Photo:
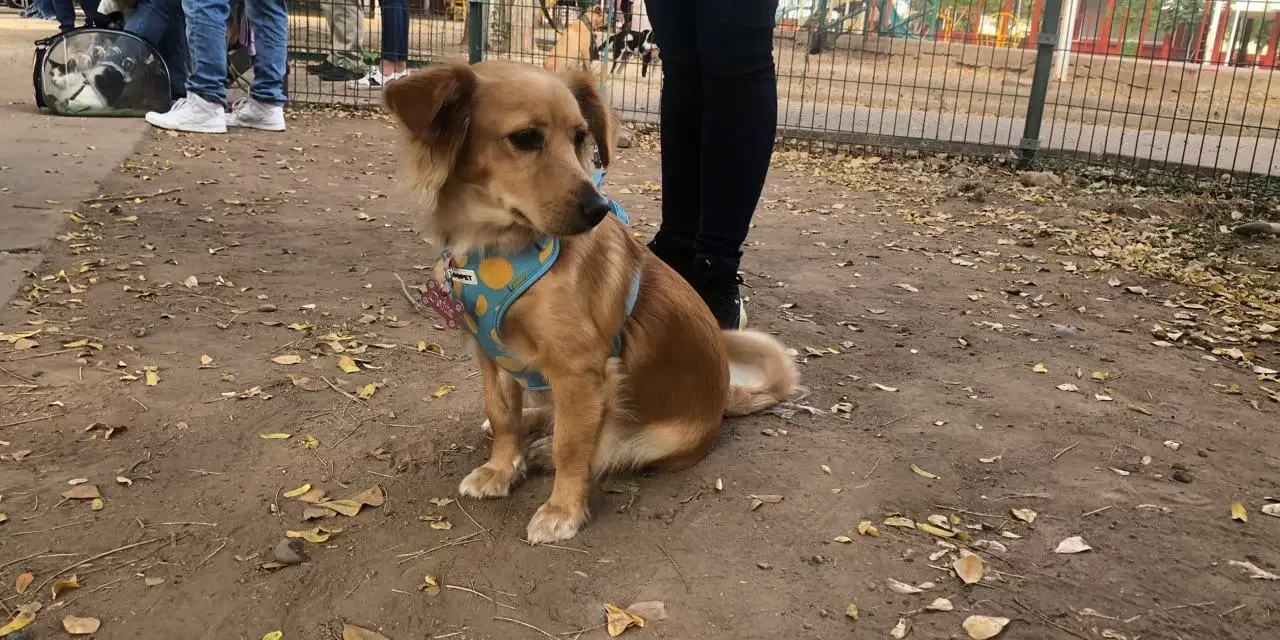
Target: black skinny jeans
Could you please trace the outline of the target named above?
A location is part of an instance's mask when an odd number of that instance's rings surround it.
[[[661,163],[663,202],[659,242],[693,252],[717,271],[736,271],[744,242],[764,184],[776,136],[777,86],[772,50],[777,0],[647,0],[646,5],[660,53],[664,78],[661,93]]]

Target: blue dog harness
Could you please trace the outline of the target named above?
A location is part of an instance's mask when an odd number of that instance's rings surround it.
[[[548,236],[539,239],[529,247],[513,252],[500,252],[481,250],[458,254],[446,249],[442,252],[449,295],[463,305],[462,322],[473,335],[484,352],[526,389],[532,391],[545,391],[551,387],[541,374],[507,352],[502,336],[502,322],[510,307],[531,287],[554,266],[560,252],[560,238]],[[638,297],[640,277],[638,270],[632,282],[626,304],[626,317],[630,316]],[[626,226],[630,219],[620,205],[609,198],[611,210]],[[620,329],[614,340],[614,357],[621,355],[622,343]],[[596,172],[597,189],[603,181],[603,172]]]

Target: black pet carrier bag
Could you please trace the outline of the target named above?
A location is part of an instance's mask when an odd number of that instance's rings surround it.
[[[97,28],[81,28],[53,36],[36,42],[33,77],[37,105],[59,115],[139,117],[150,111],[166,112],[170,105],[169,73],[164,61],[151,44],[137,35],[120,30]]]

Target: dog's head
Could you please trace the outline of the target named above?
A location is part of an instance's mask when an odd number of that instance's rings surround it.
[[[590,140],[594,140],[604,167],[611,161],[612,117],[587,73],[560,76],[531,65],[493,60],[472,66],[461,63],[441,64],[388,83],[384,92],[384,104],[408,133],[410,182],[422,193],[432,233],[456,248],[523,243],[538,235],[569,236],[590,230],[609,213],[609,204],[594,186]]]
[[[607,16],[604,10],[598,6],[594,6],[582,13],[583,19],[588,23],[592,30],[600,30],[607,24]]]

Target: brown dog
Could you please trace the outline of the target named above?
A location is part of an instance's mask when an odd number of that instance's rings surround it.
[[[563,33],[559,34],[551,52],[546,57],[543,65],[548,71],[563,71],[577,69],[589,69],[595,45],[594,33],[604,27],[607,19],[605,12],[598,7],[592,7],[581,14],[580,18],[567,25]]]
[[[559,256],[549,270],[511,304],[499,326],[509,360],[478,353],[484,385],[484,405],[493,437],[491,458],[461,481],[460,494],[476,497],[505,497],[528,467],[555,467],[554,490],[527,525],[528,542],[543,543],[573,538],[587,517],[588,492],[593,477],[611,470],[649,467],[675,469],[693,464],[707,454],[724,416],[757,412],[787,397],[796,383],[795,367],[777,340],[756,331],[722,331],[693,288],[636,240],[610,210],[592,182],[589,139],[595,139],[604,165],[609,164],[612,120],[590,77],[583,73],[562,77],[530,65],[497,61],[473,65],[444,63],[387,84],[384,103],[407,131],[409,179],[422,195],[429,233],[453,255],[479,250],[490,256],[521,250],[552,238],[559,242]],[[541,373],[551,388],[548,393],[530,395],[536,405],[526,409],[524,389],[513,378],[511,360]],[[753,378],[747,384],[730,384],[730,364]]]

